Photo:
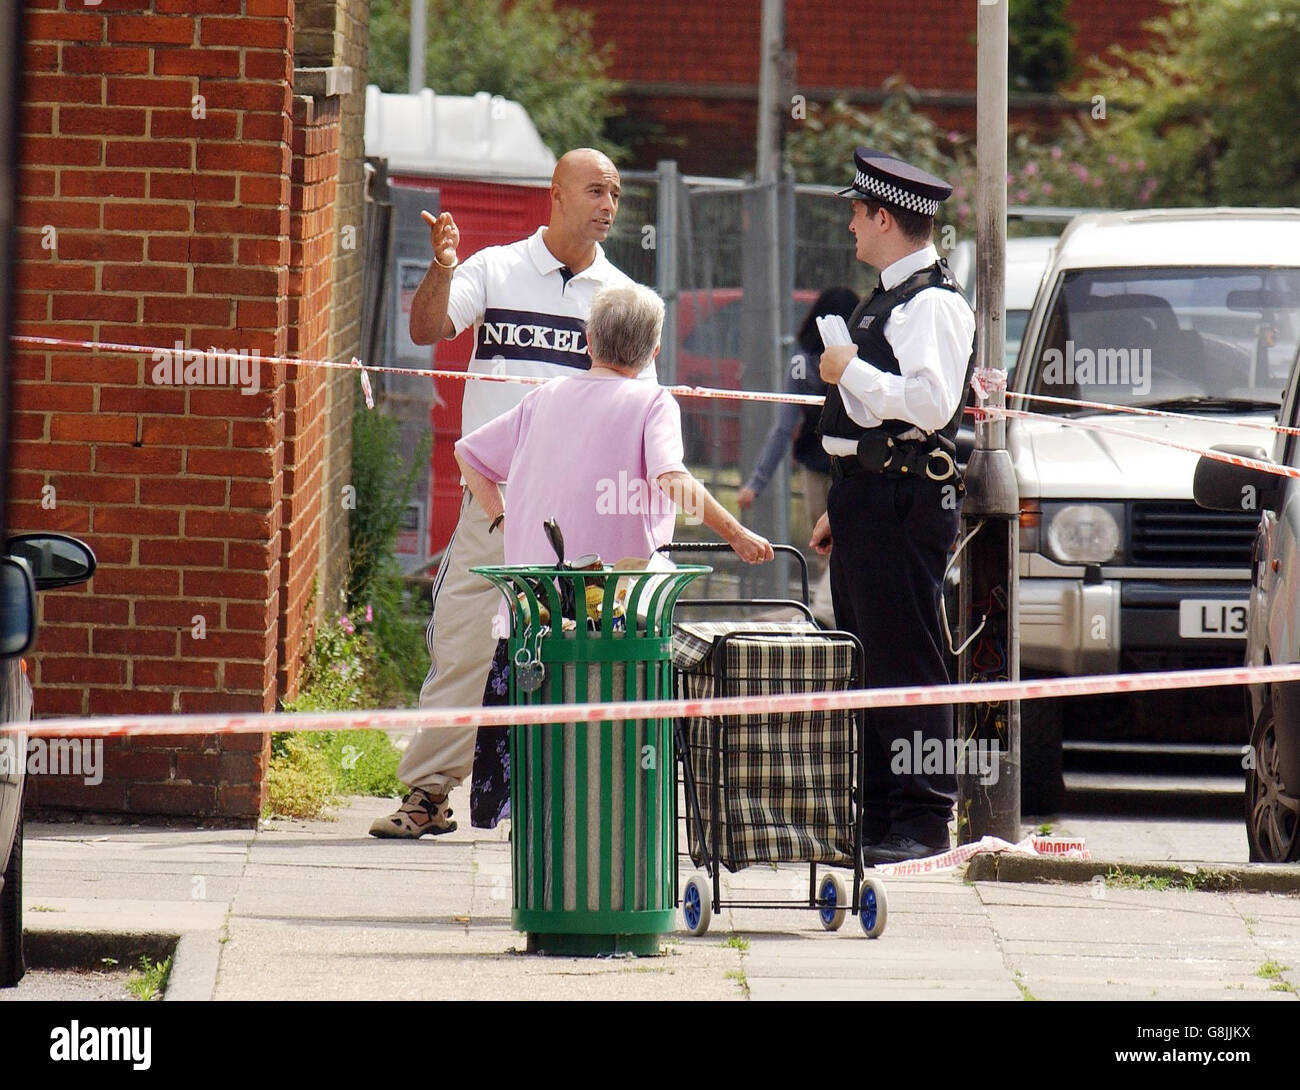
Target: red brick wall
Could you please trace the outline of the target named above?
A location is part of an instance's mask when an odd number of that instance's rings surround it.
[[[328,325],[328,258],[321,260],[329,124],[309,117],[291,212],[293,0],[113,0],[71,13],[55,0],[29,0],[24,63],[17,292],[18,332],[156,346],[246,350],[268,355],[319,348]],[[88,586],[41,595],[41,638],[31,671],[41,715],[272,710],[279,681],[292,685],[291,650],[307,610],[320,498],[309,495],[319,380],[288,379],[285,367],[262,363],[254,395],[231,385],[158,384],[150,353],[23,352],[15,360],[11,530],[59,529],[82,535],[97,551],[100,569]],[[268,749],[265,736],[142,740],[109,748],[103,785],[33,776],[32,804],[152,813],[257,815]]]
[[[638,144],[636,166],[652,167],[657,158],[676,158],[685,171],[727,174],[753,169],[761,16],[759,0],[664,0],[654,3],[619,0],[560,0],[561,5],[591,12],[595,41],[614,45],[610,76],[631,84],[623,101],[633,119],[661,125],[664,136]],[[869,5],[818,0],[786,0],[786,46],[797,54],[797,87],[815,98],[819,92],[877,90],[889,78],[899,74],[911,85],[923,90],[972,94],[976,85],[976,3],[953,0],[880,0]],[[1075,25],[1079,62],[1117,43],[1132,47],[1143,41],[1142,23],[1164,10],[1160,0],[1073,0],[1068,15]],[[943,123],[974,132],[974,107],[930,110]],[[671,94],[643,84],[677,84]],[[1035,111],[1016,111],[1031,121]]]
[[[325,442],[327,372],[319,368],[291,368],[286,380],[284,514],[280,550],[282,615],[278,651],[280,692],[295,692],[304,649],[313,631],[321,532]],[[329,357],[333,244],[333,214],[338,166],[339,98],[317,100],[299,95],[293,99],[294,118],[290,229],[288,353],[310,360]]]

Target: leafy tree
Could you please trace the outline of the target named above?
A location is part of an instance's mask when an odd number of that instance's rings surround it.
[[[1214,204],[1268,205],[1300,203],[1300,116],[1292,107],[1300,90],[1300,0],[1167,0],[1167,13],[1148,24],[1151,44],[1139,50],[1114,49],[1098,66],[1098,74],[1082,85],[1083,94],[1107,96],[1107,118],[1096,125],[1097,137],[1115,155],[1146,160],[1159,182],[1153,203],[1179,205]]]
[[[606,77],[612,46],[595,47],[591,36],[591,13],[570,9],[556,10],[553,0],[428,0],[427,20],[426,81],[438,94],[469,95],[484,91],[520,102],[528,111],[543,141],[557,156],[572,147],[596,146],[617,159],[623,152],[606,134],[606,123],[618,113],[611,99],[618,86]],[[410,0],[370,0],[370,79],[384,91],[405,92],[409,86],[408,64]]]
[[[1011,0],[1009,11],[1009,67],[1010,85],[1014,89],[1038,92],[1051,92],[1069,80],[1073,70],[1074,26],[1064,17],[1068,0]]]

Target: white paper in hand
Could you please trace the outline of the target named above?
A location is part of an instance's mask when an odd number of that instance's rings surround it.
[[[829,347],[839,345],[852,345],[853,342],[844,319],[841,315],[832,314],[817,317],[816,322],[824,346]]]

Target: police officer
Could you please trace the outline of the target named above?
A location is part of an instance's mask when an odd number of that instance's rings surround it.
[[[831,587],[837,626],[857,634],[865,649],[865,683],[870,687],[948,684],[939,612],[944,567],[959,526],[961,483],[954,460],[955,440],[973,365],[974,314],[931,241],[935,214],[952,186],[896,158],[861,146],[854,153],[854,183],[838,194],[853,201],[851,225],[858,260],[882,271],[879,288],[853,312],[847,324],[854,345],[828,347],[821,357],[820,374],[829,385],[820,424],[823,447],[831,457],[833,481],[826,511],[814,530],[811,546],[830,557]],[[953,712],[951,706],[865,710],[863,714],[864,784],[864,862],[876,865],[923,857],[947,850],[957,781],[952,763]]]

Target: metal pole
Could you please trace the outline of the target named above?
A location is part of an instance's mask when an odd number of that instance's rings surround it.
[[[411,0],[410,36],[409,49],[409,92],[416,95],[424,89],[426,81],[425,55],[426,39],[426,0]]]
[[[961,657],[961,678],[1020,675],[1017,614],[1018,492],[1014,469],[1006,444],[1005,417],[976,425],[976,446],[967,469],[968,493],[963,504],[962,538],[969,541],[961,557],[961,638],[964,642],[980,625],[984,626]],[[978,304],[976,341],[977,367],[1001,370],[991,378],[989,408],[1005,407],[1005,298],[1008,0],[979,0],[977,30],[977,187],[976,288]],[[1020,839],[1019,704],[961,705],[957,719],[958,737],[968,742],[967,759],[958,764],[958,839],[965,842],[990,834],[1014,842]],[[996,747],[992,762],[971,759]]]
[[[784,0],[763,0],[759,89],[756,176],[760,187],[755,207],[763,221],[761,230],[764,244],[761,313],[763,317],[762,340],[764,366],[760,372],[763,381],[776,384],[770,388],[783,389],[787,363],[782,343],[781,298],[783,258],[780,225],[781,206],[779,188],[782,166],[784,129],[779,100],[784,42],[785,10]],[[756,506],[755,516],[767,512],[772,538],[783,543],[789,540],[790,481],[785,459]],[[784,596],[789,571],[783,557],[775,565],[779,596]],[[751,411],[741,419],[749,422],[758,417],[770,424],[772,412],[758,413]]]
[[[665,302],[665,313],[662,337],[662,346],[656,368],[662,384],[676,384],[678,344],[678,299],[680,287],[678,217],[679,191],[679,176],[675,160],[660,160],[657,166],[655,250],[656,264],[656,289]]]

